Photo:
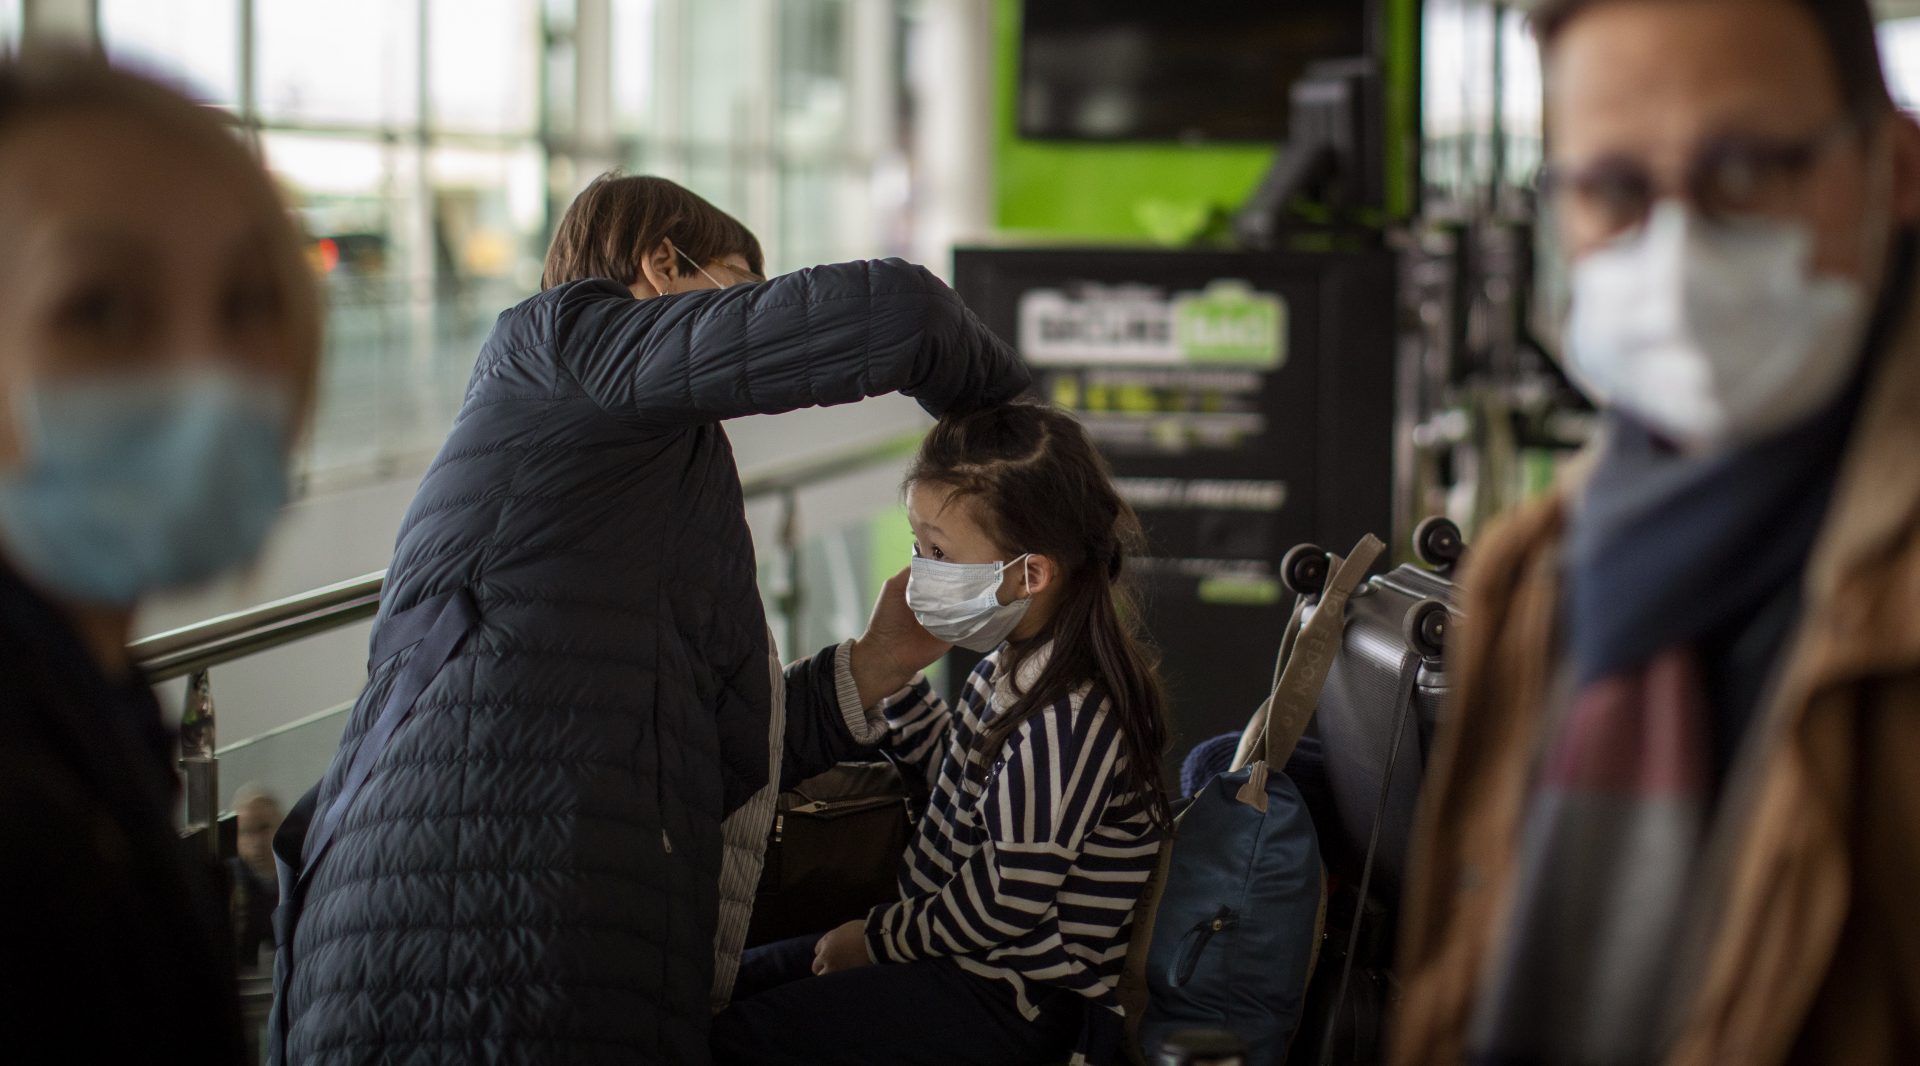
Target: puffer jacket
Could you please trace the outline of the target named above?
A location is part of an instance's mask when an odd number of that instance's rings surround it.
[[[476,617],[378,756],[313,869],[284,944],[278,1003],[287,1063],[696,1063],[706,1062],[723,818],[768,781],[769,645],[739,481],[722,419],[906,392],[934,414],[1004,402],[1030,383],[1016,356],[925,269],[890,260],[813,268],[758,284],[639,300],[610,280],[559,285],[503,313],[480,354],[460,415],[404,518],[374,634],[370,678],[312,808],[326,813],[409,659],[433,642],[391,654],[382,633],[413,608],[462,591]],[[831,684],[788,684],[793,693],[831,691]]]

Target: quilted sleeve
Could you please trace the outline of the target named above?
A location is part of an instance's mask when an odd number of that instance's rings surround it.
[[[1018,356],[971,313],[952,290],[922,267],[891,259],[813,267],[756,284],[637,300],[612,282],[583,283],[561,297],[554,322],[558,356],[586,391],[608,410],[652,427],[673,428],[753,414],[773,414],[809,406],[832,406],[897,391],[912,396],[934,417],[1009,401],[1030,386],[1030,376]]]
[[[848,663],[852,640],[824,649],[812,657],[788,665],[785,670],[786,712],[785,742],[782,763],[781,788],[790,788],[842,762],[870,754],[875,743],[884,738],[884,729],[869,721],[859,703]]]

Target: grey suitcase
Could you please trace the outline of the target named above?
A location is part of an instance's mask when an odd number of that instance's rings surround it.
[[[1375,853],[1371,868],[1372,892],[1390,906],[1396,902],[1404,880],[1415,802],[1448,683],[1442,652],[1453,609],[1452,569],[1459,556],[1460,532],[1448,521],[1424,523],[1416,537],[1416,550],[1434,571],[1406,563],[1368,581],[1349,603],[1343,647],[1332,665],[1315,714],[1329,803],[1322,813],[1330,873],[1356,881],[1362,876],[1370,843]],[[1438,555],[1423,539],[1444,544]]]
[[[1448,685],[1443,654],[1447,633],[1455,619],[1452,576],[1466,548],[1459,529],[1446,519],[1429,519],[1416,530],[1413,550],[1423,566],[1404,564],[1369,579],[1349,598],[1341,647],[1329,669],[1308,736],[1303,738],[1285,771],[1299,786],[1313,816],[1329,878],[1329,906],[1322,957],[1309,990],[1305,1015],[1288,1062],[1366,1064],[1384,1057],[1384,1021],[1394,998],[1392,953],[1417,796]],[[1290,642],[1314,609],[1314,601],[1327,578],[1329,556],[1317,546],[1301,545],[1283,560],[1282,577],[1301,600],[1284,640]]]

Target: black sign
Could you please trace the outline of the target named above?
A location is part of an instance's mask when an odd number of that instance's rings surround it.
[[[1149,556],[1140,562],[1150,633],[1166,654],[1162,672],[1173,704],[1176,760],[1199,739],[1240,728],[1266,694],[1291,599],[1279,579],[1280,559],[1292,546],[1310,542],[1342,553],[1365,532],[1392,536],[1395,315],[1393,258],[1384,252],[1314,254],[962,249],[956,254],[956,283],[966,302],[1030,361],[1040,396],[1076,413],[1113,466],[1118,486],[1140,515],[1149,535]]]

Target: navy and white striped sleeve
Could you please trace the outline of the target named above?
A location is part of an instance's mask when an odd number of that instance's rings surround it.
[[[935,781],[953,718],[952,712],[944,700],[934,693],[930,681],[919,675],[908,687],[883,700],[878,709],[884,717],[888,736],[884,742],[895,756],[919,769],[928,784]]]
[[[1008,741],[979,805],[980,825],[986,836],[981,848],[959,868],[940,891],[874,908],[865,923],[869,952],[875,960],[903,962],[921,958],[979,953],[1030,932],[1048,912],[1114,791],[1123,748],[1119,721],[1095,696],[1076,706],[1066,699],[1027,719]]]

